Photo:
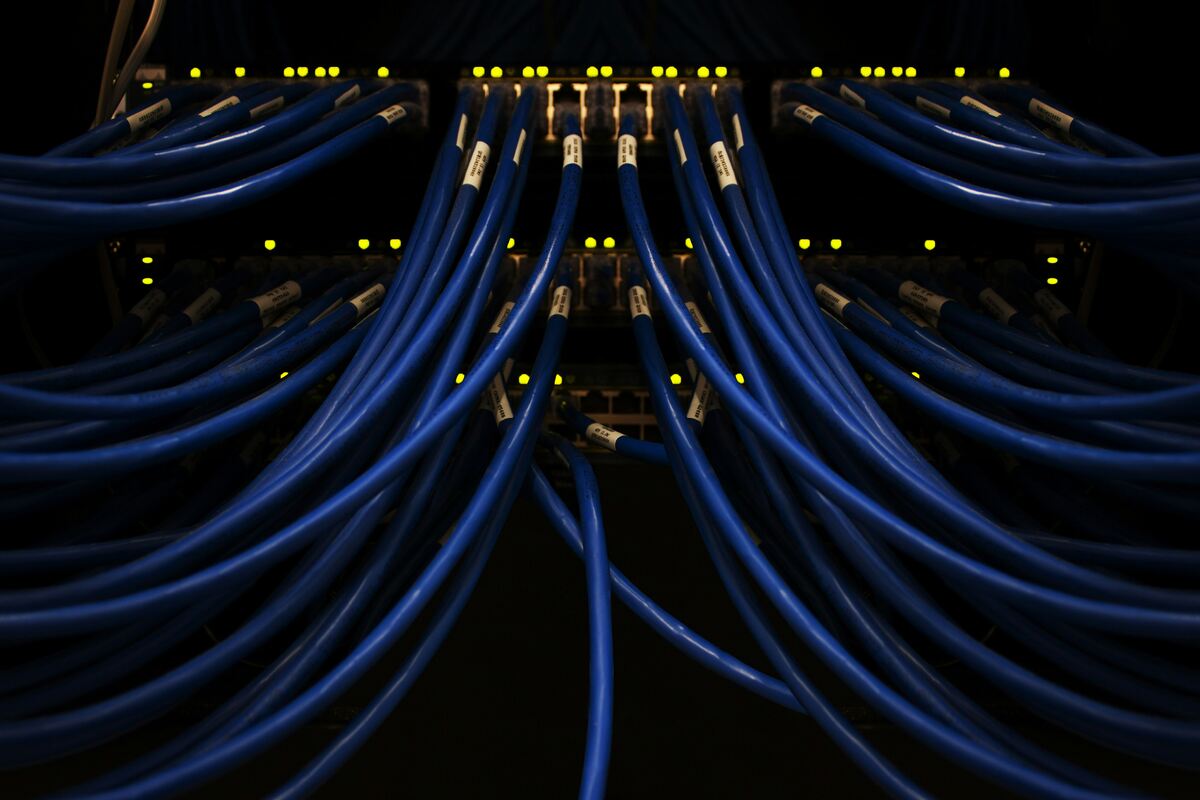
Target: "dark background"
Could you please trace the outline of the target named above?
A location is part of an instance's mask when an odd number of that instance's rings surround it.
[[[795,236],[843,237],[856,252],[916,252],[925,237],[952,253],[1028,256],[1033,240],[1060,235],[981,222],[925,201],[830,152],[766,136],[769,81],[807,74],[809,66],[915,65],[923,76],[946,75],[957,65],[980,77],[1002,65],[1048,89],[1078,111],[1163,153],[1193,151],[1194,45],[1189,15],[1179,4],[967,2],[889,5],[741,2],[560,2],[299,3],[175,0],[149,59],[181,77],[194,65],[225,76],[241,65],[253,76],[278,76],[283,65],[339,64],[344,70],[388,65],[393,75],[424,78],[432,90],[431,128],[441,130],[456,78],[472,65],[646,68],[654,64],[730,66],[743,80]],[[521,501],[460,624],[412,693],[368,745],[323,789],[323,796],[568,796],[576,790],[585,733],[586,647],[582,569],[530,504]],[[614,606],[617,682],[611,796],[871,796],[877,792],[811,723],[725,684],[669,649],[620,606]],[[236,254],[272,236],[285,252],[333,252],[361,237],[405,236],[430,163],[426,142],[374,148],[299,191],[246,212],[169,234],[174,240]],[[598,466],[613,561],[671,611],[719,644],[760,666],[762,661],[726,600],[666,472],[603,459]],[[85,128],[94,107],[97,76],[115,2],[22,5],[22,20],[10,11],[0,49],[7,120],[0,128],[0,152],[38,153]],[[93,263],[85,253],[41,280],[28,299],[39,338],[57,361],[104,327]],[[1166,330],[1173,293],[1149,281],[1123,281],[1142,267],[1117,261],[1101,282],[1095,325],[1129,359],[1144,362]],[[205,796],[254,797],[278,785],[383,683],[385,664],[316,724],[235,774],[205,788]],[[943,796],[991,796],[994,791],[916,746],[806,660],[821,684],[918,783]],[[1196,779],[1090,749],[980,689],[987,702],[1025,732],[1134,785],[1170,796],[1197,796]],[[70,782],[187,724],[220,693],[216,690],[143,732],[64,764],[0,776],[0,793],[24,796]],[[575,233],[622,238],[624,229],[612,169],[590,160]],[[516,231],[522,247],[538,247],[557,172],[534,171]],[[663,244],[683,238],[664,172],[646,171],[654,223]],[[7,304],[1,328],[6,364],[30,366]],[[51,289],[75,314],[66,326],[40,298]],[[1188,366],[1188,347],[1176,347],[1166,365]],[[950,666],[952,676],[970,686],[970,677]]]

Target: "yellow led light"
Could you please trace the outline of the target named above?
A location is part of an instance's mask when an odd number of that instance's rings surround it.
[[[672,373],[669,377],[671,384],[676,386],[681,385],[682,381],[681,375],[677,373]]]
[[[367,250],[370,246],[370,240],[365,238],[361,238],[357,241],[357,245],[360,250]]]
[[[1057,264],[1059,260],[1057,256],[1048,256],[1045,261],[1049,264]]]
[[[272,239],[266,239],[263,244],[265,249],[269,251],[273,251],[276,247],[276,241]]]
[[[602,77],[611,77],[613,74],[613,68],[610,66],[601,66],[600,73]]]
[[[593,66],[586,67],[586,76],[590,78],[594,78],[599,76],[599,71],[597,67]]]
[[[515,245],[515,238],[509,237],[507,244],[507,249],[513,249]]]
[[[832,250],[837,250],[841,248],[843,243],[841,239],[835,239],[830,240],[829,244]]]
[[[738,372],[740,373],[735,373],[735,378],[739,384],[745,384],[745,379],[742,373]]]
[[[885,68],[881,66],[874,67],[873,73],[875,77],[883,77],[887,74]]]
[[[526,66],[522,68],[522,77],[527,78],[531,78],[535,77],[535,69],[531,66]]]
[[[603,243],[604,248],[611,248],[615,247],[615,238],[610,236],[604,238]]]
[[[306,77],[308,73],[308,68],[305,66],[301,66],[296,69],[296,72],[299,77]]]
[[[336,66],[330,66],[328,69],[328,76],[335,78],[340,75],[340,67]]]
[[[563,384],[563,379],[560,374],[555,374],[554,385],[558,386]]]
[[[295,76],[295,69],[292,67],[285,67],[283,71],[283,75],[287,78],[291,78]]]
[[[897,77],[901,77],[903,74],[903,68],[899,66],[893,66],[891,69],[892,76]]]
[[[456,375],[455,382],[457,384],[461,384],[465,379],[465,374],[460,372]]]
[[[1000,78],[1005,79],[1009,78],[1011,75],[1011,71],[1006,67],[1001,67],[998,72]]]
[[[651,69],[651,75],[656,78],[661,78],[664,74],[664,68],[661,66],[653,66]]]
[[[152,82],[142,82],[142,88],[146,90],[152,89],[154,85]]]
[[[869,66],[861,66],[859,72],[861,77],[871,77],[872,71]]]
[[[151,264],[154,262],[154,258],[151,256],[142,256],[141,260],[143,264]]]
[[[192,78],[197,78],[201,77],[201,71],[199,67],[192,67],[189,73]]]
[[[668,66],[665,71],[666,77],[670,78],[674,78],[678,76],[678,71],[676,67],[672,66]]]
[[[1050,276],[1046,280],[1047,285],[1057,285],[1059,281],[1057,277]]]
[[[935,249],[936,245],[936,241],[932,239],[926,239],[924,242],[924,247],[927,251],[931,251]]]
[[[917,76],[917,71],[915,67],[910,66],[905,69],[905,76],[911,78]]]
[[[693,249],[693,243],[689,236],[688,238],[685,239],[685,246],[689,249]]]
[[[590,236],[585,238],[584,243],[585,248],[595,248],[597,245],[597,241],[595,237]]]
[[[799,248],[803,250],[808,250],[811,246],[811,240],[807,238],[801,238],[798,242]]]
[[[234,71],[235,77],[241,78],[246,76],[246,68],[238,66],[240,67],[235,67]]]
[[[287,371],[283,371],[280,375],[280,379],[283,379],[287,377],[290,373]]]
[[[490,71],[491,78],[499,78],[503,77],[504,71],[500,66],[493,66]]]
[[[145,285],[152,285],[154,281],[152,277],[142,277],[142,283]]]
[[[538,66],[536,70],[536,75],[540,78],[546,78],[549,74],[549,68],[546,66]]]
[[[389,247],[394,250],[399,250],[402,245],[402,240],[398,238],[393,238],[389,240]]]
[[[472,71],[473,76],[477,78],[481,78],[485,76],[486,72],[485,67],[481,66],[475,66]]]
[[[322,78],[326,76],[326,70],[323,66],[319,66],[315,68],[314,73],[315,77]]]
[[[954,68],[954,76],[960,78],[965,77],[966,71],[964,67],[959,66]]]
[[[697,69],[697,76],[701,78],[705,78],[709,77],[709,70],[707,66],[702,66]]]
[[[527,385],[530,381],[530,375],[525,373],[521,373],[518,377],[518,383],[521,385]]]
[[[390,75],[388,67],[382,66],[377,69],[377,76],[381,78],[386,78]]]
[[[728,72],[727,68],[724,66],[717,66],[714,70],[715,76],[719,78],[723,78],[727,76]]]
[[[811,77],[815,78],[819,78],[823,76],[823,70],[820,66],[815,66],[811,68],[810,73]]]
[[[920,379],[920,375],[917,371],[913,371],[910,373],[915,379]]]

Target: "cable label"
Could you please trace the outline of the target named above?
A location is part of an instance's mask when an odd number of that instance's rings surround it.
[[[500,309],[493,323],[488,332],[491,334],[498,334],[507,318],[514,308],[516,303],[507,300]]]
[[[824,116],[824,114],[807,105],[802,104],[797,106],[794,112],[794,116],[800,119],[811,126],[818,117]]]
[[[147,126],[169,115],[172,107],[169,99],[164,98],[156,103],[126,117],[130,132],[135,134]]]
[[[674,137],[681,166],[682,165],[686,164],[687,160],[686,152],[685,152],[680,132],[677,128],[674,132]]]
[[[359,84],[354,84],[337,98],[334,102],[333,107],[337,109],[356,100],[361,95],[361,88]]]
[[[949,109],[922,96],[917,96],[915,103],[918,108],[928,113],[947,119],[952,115]]]
[[[218,305],[222,297],[221,292],[214,288],[208,288],[181,312],[194,324],[206,318]]]
[[[977,295],[981,303],[1000,323],[1008,324],[1012,317],[1017,313],[1017,309],[1010,304],[1001,296],[990,287],[986,287]]]
[[[865,109],[866,103],[864,99],[847,85],[843,83],[839,88],[839,95],[846,101],[860,108]]]
[[[569,313],[571,297],[571,289],[565,285],[560,285],[554,290],[550,307],[549,317],[558,316],[565,318],[569,318]]]
[[[570,165],[582,167],[582,137],[578,134],[571,134],[563,138],[563,167],[565,168]]]
[[[349,300],[348,303],[356,309],[357,317],[361,318],[379,305],[386,291],[386,287],[381,283],[377,283]]]
[[[696,379],[695,388],[690,401],[686,416],[702,425],[708,412],[713,405],[715,398],[715,389],[702,372]]]
[[[1040,119],[1053,125],[1064,133],[1068,132],[1074,120],[1073,117],[1035,98],[1031,98],[1028,107],[1031,114]]]
[[[650,310],[647,293],[641,286],[634,286],[630,288],[628,293],[631,317],[636,318],[640,316],[650,317]]]
[[[490,155],[490,147],[486,142],[477,141],[473,152],[470,158],[466,172],[463,179],[463,185],[470,185],[479,190],[481,186],[484,174]]]
[[[835,314],[838,318],[842,318],[845,308],[850,304],[850,300],[826,284],[822,283],[818,283],[814,288],[814,292],[821,305]]]
[[[375,115],[384,119],[389,126],[406,116],[407,113],[402,105],[395,104]]]
[[[960,100],[961,103],[969,107],[982,112],[996,118],[1002,116],[1000,112],[984,103],[968,95],[964,95]]]
[[[623,134],[619,137],[618,144],[618,168],[627,164],[637,167],[637,139],[633,136],[629,134]]]
[[[685,306],[696,324],[699,331],[703,334],[710,334],[712,333],[696,303],[692,301],[686,301]]]
[[[587,426],[585,433],[585,437],[594,444],[611,451],[616,451],[616,442],[625,435],[598,422],[594,422]]]
[[[917,307],[930,312],[935,315],[940,315],[940,311],[943,305],[951,300],[924,287],[908,279],[900,285],[898,294],[901,299]]]
[[[283,96],[277,96],[276,98],[252,108],[249,113],[250,119],[255,119],[267,114],[273,113],[284,106],[285,100]]]
[[[1052,323],[1057,324],[1061,318],[1071,313],[1070,309],[1055,296],[1049,289],[1040,288],[1033,295],[1033,299],[1040,312],[1048,318]]]
[[[505,389],[504,380],[501,374],[497,373],[485,391],[484,402],[493,413],[494,421],[498,425],[505,420],[511,420],[514,416]]]
[[[514,164],[519,165],[525,143],[526,135],[526,131],[523,127],[520,131],[518,141],[512,159]]]
[[[280,310],[290,305],[300,298],[302,290],[300,285],[295,281],[290,280],[250,300],[259,308],[261,316],[265,316],[275,311]]]
[[[737,181],[730,158],[722,141],[717,141],[710,146],[710,154],[720,189],[722,190],[730,185],[737,185]]]
[[[207,117],[220,111],[236,105],[240,103],[240,98],[235,95],[232,95],[197,113],[199,117]]]
[[[733,117],[734,129],[735,134],[736,148],[739,152],[744,146],[744,139],[739,115],[735,114]]]
[[[160,311],[166,300],[166,293],[160,289],[152,289],[137,303],[130,309],[129,314],[137,317],[145,324]]]

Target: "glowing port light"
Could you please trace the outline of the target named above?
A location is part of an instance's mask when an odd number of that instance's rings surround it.
[[[872,72],[871,67],[867,66],[861,66],[859,72],[861,77],[868,78],[866,77],[871,77]]]
[[[906,67],[904,72],[905,76],[911,78],[916,77],[917,71],[915,67],[911,66]]]
[[[603,243],[603,247],[611,249],[615,247],[616,242],[614,237],[609,236],[604,238]]]
[[[367,250],[370,246],[370,240],[365,238],[361,238],[357,241],[357,245],[360,250]]]
[[[390,73],[389,68],[385,66],[380,66],[376,72],[377,76],[381,78],[387,78]]]
[[[739,373],[735,373],[735,378],[739,384],[745,384],[745,379],[743,373],[737,372]]]
[[[664,68],[661,66],[653,66],[651,69],[651,73],[652,77],[659,78],[663,77],[664,73]]]
[[[903,67],[899,66],[893,66],[891,69],[891,73],[893,77],[901,77],[904,72]]]
[[[710,74],[708,67],[702,66],[697,69],[697,76],[700,78],[708,78]]]
[[[728,74],[728,69],[724,66],[717,66],[714,70],[715,76],[719,78],[725,78]]]
[[[881,66],[877,66],[874,70],[874,76],[878,78],[885,77],[886,73],[886,69]]]
[[[263,244],[264,248],[268,251],[273,251],[276,247],[277,242],[273,239],[266,239]]]
[[[326,76],[327,73],[325,67],[321,66],[317,66],[314,71],[314,76],[318,78],[322,78]]]
[[[815,66],[811,68],[810,73],[811,77],[815,78],[819,78],[823,76],[823,69],[819,66]]]
[[[200,67],[192,67],[189,73],[191,78],[200,78],[202,73]]]
[[[1048,256],[1046,259],[1046,263],[1051,264],[1057,264],[1059,260],[1057,256]]]
[[[330,66],[328,69],[328,76],[335,78],[340,75],[340,67],[336,66]]]
[[[456,375],[455,380],[455,384],[462,384],[465,379],[465,374],[460,372]]]
[[[843,243],[841,239],[830,239],[829,244],[830,248],[834,250],[839,250],[842,246]]]
[[[549,70],[548,66],[538,66],[536,70],[537,77],[542,78],[546,78],[549,74]]]
[[[301,66],[296,69],[296,73],[298,77],[303,77],[307,76],[309,69],[305,66]]]
[[[613,67],[609,66],[600,66],[600,73],[602,77],[611,77],[613,74]]]
[[[245,77],[246,73],[246,69],[240,66],[239,67],[235,67],[234,71],[235,77],[240,78]]]
[[[521,385],[528,385],[531,379],[529,374],[525,373],[521,373],[518,377],[518,383]]]
[[[954,76],[958,78],[962,78],[966,76],[966,71],[964,67],[959,66],[954,68]]]
[[[530,66],[526,66],[522,68],[522,77],[527,78],[531,78],[535,77],[535,72],[534,67]]]
[[[693,247],[693,243],[690,237],[685,238],[685,245],[689,250],[694,248]]]
[[[1059,280],[1057,277],[1051,276],[1046,279],[1047,284],[1052,286],[1058,284]]]
[[[280,379],[283,379],[287,377],[290,373],[288,371],[284,371],[279,375]]]
[[[674,78],[678,76],[678,69],[674,66],[668,66],[665,71],[666,77],[670,78]]]
[[[798,240],[798,245],[801,250],[808,250],[811,246],[811,240],[807,238],[802,238]]]
[[[507,249],[513,249],[516,243],[514,237],[509,237],[507,244]]]
[[[926,239],[924,242],[924,246],[925,250],[929,251],[933,251],[936,247],[936,241],[932,239]]]
[[[141,258],[141,262],[148,265],[154,263],[154,258],[148,255]]]
[[[283,73],[284,78],[291,78],[295,76],[295,69],[289,66],[284,68]]]
[[[678,373],[671,373],[669,377],[671,384],[677,386],[682,384],[682,376]]]
[[[477,78],[481,78],[485,76],[486,72],[485,67],[481,66],[475,66],[472,71],[473,76]]]
[[[152,285],[155,280],[151,277],[147,276],[142,278],[142,283],[145,285]]]
[[[998,72],[999,77],[1003,79],[1008,79],[1011,75],[1011,70],[1007,67],[1001,67]]]
[[[594,78],[599,77],[599,69],[595,66],[590,66],[586,68],[586,76],[590,78]]]
[[[144,90],[148,90],[153,88],[154,84],[148,81],[147,82],[143,82],[141,86]]]
[[[389,240],[389,247],[393,250],[399,250],[402,245],[402,240],[398,238],[393,238]]]
[[[920,375],[917,371],[913,371],[910,373],[915,379],[920,379]]]
[[[595,248],[597,245],[597,241],[595,237],[591,236],[585,238],[584,243],[585,248]]]
[[[554,385],[559,386],[563,384],[563,377],[559,374],[555,374]]]
[[[497,79],[503,77],[504,71],[500,66],[492,66],[490,73],[491,77]]]

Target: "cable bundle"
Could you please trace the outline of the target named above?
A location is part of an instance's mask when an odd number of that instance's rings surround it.
[[[1195,438],[1200,383],[1194,376],[1137,368],[1067,348],[1050,336],[1002,324],[909,278],[881,271],[808,275],[797,258],[737,89],[725,89],[731,112],[723,118],[706,85],[686,92],[702,125],[703,158],[682,99],[673,91],[661,92],[676,188],[700,269],[691,282],[670,274],[656,248],[640,192],[632,116],[622,122],[618,172],[626,217],[646,275],[628,290],[633,327],[672,468],[727,591],[788,692],[764,695],[808,713],[871,778],[892,795],[923,796],[924,792],[843,716],[796,664],[793,636],[878,712],[937,754],[1011,791],[1034,796],[1095,797],[1135,793],[1023,736],[938,670],[933,661],[945,653],[1047,722],[1109,748],[1185,769],[1200,763],[1200,721],[1194,664],[1200,598],[1189,581],[1197,555],[1151,530],[1110,525],[1073,535],[1049,531],[995,486],[962,479],[955,465],[939,471],[882,407],[859,373],[894,393],[906,407],[892,409],[908,430],[926,421],[948,428],[951,452],[997,452],[1053,478],[1030,481],[1078,504],[1092,483],[1188,530],[1196,518],[1193,487],[1200,481],[1200,449]],[[656,336],[647,289],[661,308],[669,330],[697,370],[690,408],[679,407]],[[703,167],[711,159],[723,209],[716,203]],[[981,640],[971,630],[982,620],[999,634]]]

